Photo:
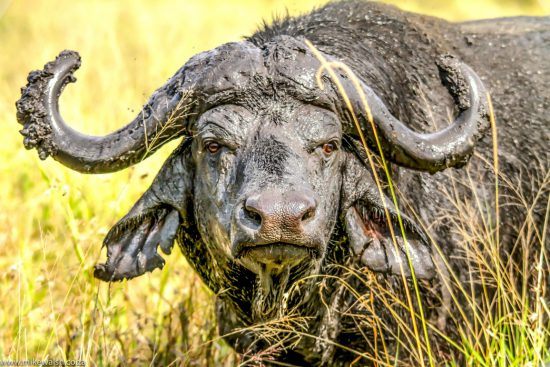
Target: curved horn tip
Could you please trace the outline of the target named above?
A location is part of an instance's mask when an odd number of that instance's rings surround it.
[[[57,56],[55,60],[47,63],[42,70],[31,71],[27,78],[27,85],[21,89],[21,98],[16,102],[17,114],[17,120],[24,128],[19,132],[25,137],[23,143],[26,149],[36,148],[39,154],[40,159],[44,160],[49,156],[55,156],[57,152],[57,148],[52,138],[52,128],[47,117],[47,96],[53,89],[49,82],[54,79],[55,84],[61,83],[61,90],[67,83],[76,81],[72,73],[81,66],[81,58],[77,51],[64,50]]]
[[[365,92],[373,119],[379,134],[384,140],[382,151],[390,161],[407,168],[434,173],[450,167],[460,167],[465,165],[471,156],[477,143],[484,135],[490,125],[489,112],[489,97],[480,77],[466,64],[451,55],[443,55],[436,62],[439,69],[441,80],[453,98],[460,112],[451,124],[438,131],[432,132],[417,132],[391,114],[389,110],[375,92],[365,84],[361,84]],[[363,112],[360,122],[362,130],[368,134],[367,141],[372,150],[377,151],[376,141],[367,117]],[[354,103],[358,106],[362,106],[362,101],[353,94],[355,86],[348,84],[346,90],[352,91],[349,95],[355,96]],[[348,123],[346,132],[355,133],[355,124]]]
[[[472,92],[475,92],[475,95],[482,99],[481,105],[484,107],[486,104],[486,91],[483,84],[475,72],[466,64],[462,62],[456,57],[450,54],[443,54],[436,60],[436,64],[439,70],[441,79],[443,83],[448,89],[460,110],[465,110],[471,107],[472,97]],[[470,90],[473,88],[477,89],[474,91]]]

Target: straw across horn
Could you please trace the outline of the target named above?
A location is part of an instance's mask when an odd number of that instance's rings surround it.
[[[388,109],[371,88],[359,81],[359,84],[369,108],[379,137],[382,152],[387,159],[401,166],[422,171],[427,171],[433,173],[449,167],[457,167],[467,163],[478,140],[482,138],[489,125],[489,113],[487,93],[478,75],[467,65],[446,54],[437,62],[442,80],[453,97],[460,112],[454,121],[446,127],[433,133],[423,133],[412,130],[405,124],[391,114]],[[355,86],[348,78],[344,83],[344,88],[348,96],[368,145],[375,153],[379,152],[373,130],[362,99]],[[344,125],[344,132],[353,135],[358,135],[356,126],[348,121]]]
[[[42,160],[50,156],[66,166],[84,173],[105,173],[120,170],[136,163],[152,153],[166,142],[185,134],[184,125],[185,105],[182,97],[181,84],[183,80],[183,67],[166,84],[155,92],[136,118],[124,127],[103,137],[90,136],[79,133],[66,124],[59,112],[58,99],[64,87],[70,82],[76,81],[72,73],[80,67],[80,55],[73,51],[62,51],[55,60],[45,65],[44,69],[29,74],[27,87],[22,88],[22,97],[17,102],[17,119],[24,127],[20,133],[25,136],[24,144],[27,149],[36,148]]]

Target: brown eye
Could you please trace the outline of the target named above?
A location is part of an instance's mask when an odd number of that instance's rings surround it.
[[[205,144],[205,148],[212,154],[218,152],[221,147],[221,146],[219,143],[215,142],[208,142]]]
[[[322,148],[324,153],[328,155],[332,153],[333,151],[337,149],[336,144],[332,142],[328,142],[328,143],[323,144]]]

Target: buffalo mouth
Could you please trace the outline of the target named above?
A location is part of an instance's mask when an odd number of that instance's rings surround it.
[[[245,258],[261,264],[270,265],[287,265],[293,263],[297,263],[303,260],[310,259],[315,259],[319,257],[320,249],[320,245],[288,243],[286,242],[273,242],[271,243],[261,243],[257,244],[253,243],[244,243],[237,246],[237,250],[235,256],[237,258]]]

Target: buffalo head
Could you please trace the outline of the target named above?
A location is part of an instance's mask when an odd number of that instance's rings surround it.
[[[423,233],[413,221],[401,213],[404,232],[397,228],[399,212],[378,189],[371,170],[364,163],[364,152],[358,143],[357,121],[372,152],[380,153],[369,117],[370,112],[385,158],[404,167],[432,172],[465,163],[487,123],[485,92],[479,79],[469,67],[447,56],[440,65],[441,76],[457,102],[460,114],[452,124],[438,132],[426,134],[411,130],[391,114],[377,95],[366,85],[341,72],[331,76],[304,40],[282,36],[260,48],[246,41],[226,44],[193,57],[162,87],[158,89],[135,119],[125,127],[105,137],[93,137],[80,134],[66,125],[58,111],[58,97],[81,62],[77,53],[66,50],[41,71],[31,73],[17,106],[26,148],[37,148],[42,159],[50,155],[66,166],[85,173],[99,173],[120,170],[143,159],[169,140],[184,136],[183,142],[165,164],[149,189],[122,220],[110,232],[105,240],[108,251],[108,263],[96,266],[95,276],[108,281],[134,277],[163,265],[164,261],[157,252],[158,247],[168,254],[176,237],[183,241],[197,241],[217,273],[237,264],[260,276],[261,281],[269,283],[271,278],[286,274],[314,272],[324,258],[338,220],[344,223],[351,251],[374,271],[416,273],[417,277],[431,278],[433,269],[429,246]],[[202,276],[214,288],[216,273]],[[331,56],[320,54],[328,62],[335,60]],[[413,268],[407,267],[406,252]],[[199,259],[189,260],[197,268]]]

